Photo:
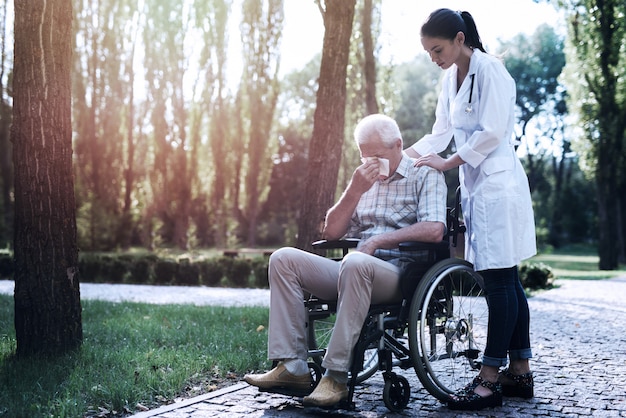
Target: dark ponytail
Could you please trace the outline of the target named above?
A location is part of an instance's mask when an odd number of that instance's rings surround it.
[[[465,44],[472,48],[476,48],[486,53],[479,35],[477,29],[475,22],[473,18],[469,12],[463,10],[460,14],[468,30],[465,32]]]
[[[465,45],[473,49],[476,48],[484,52],[486,52],[483,46],[473,18],[468,11],[458,12],[448,9],[443,8],[433,11],[422,26],[421,31],[421,36],[435,37],[444,39],[453,40],[459,31],[464,33],[465,37]]]

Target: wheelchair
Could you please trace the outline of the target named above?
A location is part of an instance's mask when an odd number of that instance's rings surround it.
[[[353,397],[356,387],[380,370],[384,380],[383,401],[391,412],[401,412],[410,402],[410,383],[405,377],[395,372],[394,367],[404,370],[413,368],[424,388],[442,402],[472,381],[481,365],[480,359],[486,343],[488,315],[483,279],[466,260],[450,256],[458,243],[458,236],[465,232],[465,227],[459,222],[460,192],[457,188],[455,206],[448,209],[446,236],[438,243],[406,242],[400,244],[400,250],[424,253],[425,257],[411,263],[401,274],[402,301],[393,304],[371,305],[353,353],[348,385],[349,395],[339,408],[354,409]],[[319,381],[324,371],[321,364],[332,331],[336,306],[336,301],[327,301],[311,296],[304,301],[308,314],[309,369],[313,378],[312,391]],[[358,240],[350,240],[316,241],[313,248],[336,254],[333,258],[339,260],[358,245]],[[287,395],[304,396],[287,391],[280,391]]]

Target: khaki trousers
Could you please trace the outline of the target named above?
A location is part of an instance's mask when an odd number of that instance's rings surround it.
[[[337,300],[337,312],[335,326],[322,366],[331,370],[348,371],[350,366],[352,350],[358,340],[370,304],[387,303],[402,300],[399,282],[400,270],[397,266],[369,255],[356,251],[350,253],[340,262],[287,246],[271,254],[269,265],[270,301],[270,317],[268,341],[268,356],[270,360],[295,359],[307,360],[307,313],[303,303],[305,294],[312,294],[324,300]]]

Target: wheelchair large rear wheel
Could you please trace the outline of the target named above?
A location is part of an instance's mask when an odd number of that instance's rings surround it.
[[[315,307],[309,309],[308,340],[309,354],[312,360],[320,366],[334,328],[335,316],[335,312],[322,305]],[[378,362],[377,347],[373,346],[365,350],[363,368],[358,374],[356,380],[356,384],[361,383],[369,378],[378,371]]]
[[[414,368],[425,389],[438,399],[445,402],[451,393],[455,393],[472,381],[480,367],[480,362],[486,343],[488,320],[488,310],[482,277],[474,271],[471,264],[462,259],[453,258],[439,261],[426,272],[416,290],[412,301],[409,316],[409,345]]]

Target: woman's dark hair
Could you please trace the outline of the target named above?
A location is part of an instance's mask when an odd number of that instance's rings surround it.
[[[442,8],[431,13],[421,28],[421,36],[435,37],[444,39],[453,40],[459,31],[464,33],[465,37],[465,44],[473,49],[476,48],[484,52],[486,52],[483,46],[473,18],[470,13],[466,11],[460,12]]]

